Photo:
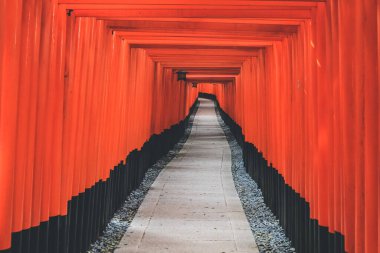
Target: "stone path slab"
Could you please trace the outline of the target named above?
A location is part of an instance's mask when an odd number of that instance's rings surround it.
[[[231,155],[229,146],[224,134],[218,123],[213,102],[206,99],[200,99],[200,106],[194,120],[192,131],[187,141],[178,155],[165,168],[159,175],[146,196],[129,228],[120,243],[116,253],[145,253],[152,252],[157,253],[161,252],[170,253],[193,253],[205,252],[209,253],[252,252],[259,252],[234,185],[231,170]]]

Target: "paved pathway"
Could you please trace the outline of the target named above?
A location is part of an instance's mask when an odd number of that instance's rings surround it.
[[[231,170],[231,155],[229,146],[224,134],[217,121],[213,102],[205,99],[200,99],[201,103],[195,118],[191,134],[180,152],[159,175],[146,196],[128,230],[121,241],[116,253],[148,252],[156,253],[160,252],[181,253],[200,253],[259,252],[234,186]]]

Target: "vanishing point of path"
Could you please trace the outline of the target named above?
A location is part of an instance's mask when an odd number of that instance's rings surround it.
[[[234,185],[231,169],[231,157],[230,148],[223,132],[218,123],[213,101],[200,98],[200,105],[194,121],[190,136],[180,152],[162,171],[150,189],[126,233],[121,241],[116,253],[149,252],[195,253],[204,252],[210,253],[249,252],[259,252]]]

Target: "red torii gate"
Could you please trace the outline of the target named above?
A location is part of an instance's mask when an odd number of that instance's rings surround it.
[[[215,93],[221,107],[241,128],[246,142],[253,144],[266,160],[284,179],[287,185],[310,205],[310,218],[330,232],[344,235],[345,250],[349,252],[379,252],[379,137],[379,3],[375,0],[283,1],[147,0],[136,1],[126,0],[13,0],[0,2],[0,250],[10,250],[12,234],[38,227],[53,218],[67,215],[69,201],[102,180],[106,182],[116,165],[135,149],[140,149],[153,134],[159,134],[185,118],[199,91]],[[188,72],[189,82],[233,81],[233,85],[220,85],[201,84],[195,89],[176,80],[175,72],[181,68]]]

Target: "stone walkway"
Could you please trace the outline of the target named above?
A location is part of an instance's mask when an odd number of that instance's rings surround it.
[[[146,196],[135,217],[120,243],[116,253],[149,252],[195,253],[204,252],[210,253],[249,252],[259,252],[235,188],[231,171],[231,155],[229,146],[224,134],[218,123],[213,102],[205,99],[200,99],[200,106],[195,118],[191,134],[180,152],[159,175]]]

